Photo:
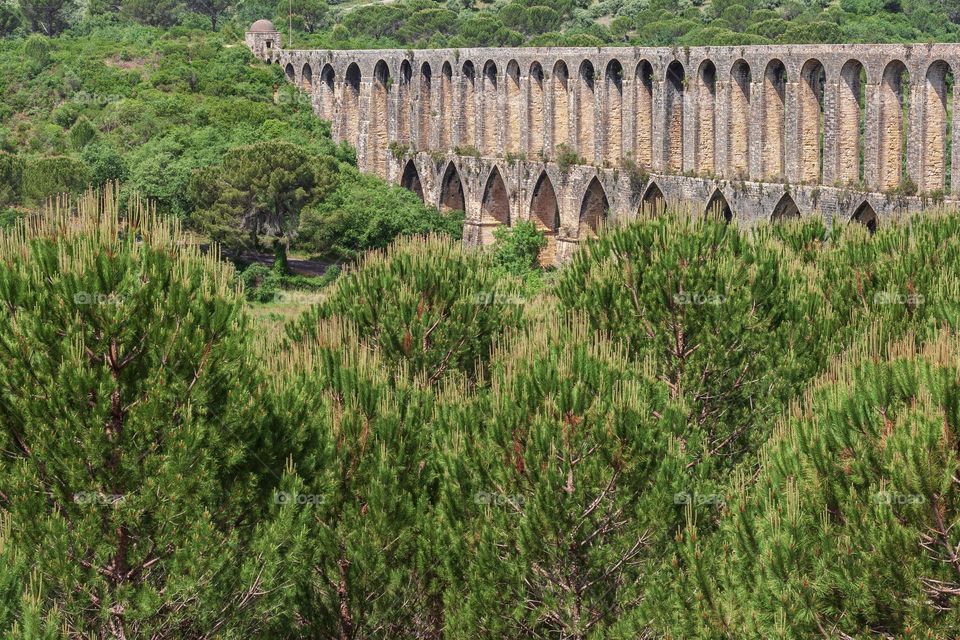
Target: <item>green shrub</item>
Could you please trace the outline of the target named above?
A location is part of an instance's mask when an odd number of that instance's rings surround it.
[[[20,158],[12,154],[0,151],[0,207],[20,202],[23,173],[23,163]]]
[[[524,275],[537,267],[539,254],[547,243],[544,233],[531,221],[522,221],[510,227],[501,226],[494,230],[493,260],[494,264],[515,275]]]
[[[62,193],[81,193],[90,183],[90,174],[85,164],[73,158],[65,156],[52,156],[32,159],[27,161],[23,171],[22,191],[24,200],[33,203],[40,203],[51,196]]]

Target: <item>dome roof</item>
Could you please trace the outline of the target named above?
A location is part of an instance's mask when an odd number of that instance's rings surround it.
[[[250,27],[249,32],[276,32],[276,29],[273,23],[269,20],[265,19],[262,19],[257,21]]]

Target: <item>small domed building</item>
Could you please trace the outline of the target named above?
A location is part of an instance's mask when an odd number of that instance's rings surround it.
[[[261,19],[253,23],[245,35],[245,41],[248,47],[256,56],[262,59],[271,61],[275,51],[281,50],[281,36],[271,21],[266,19]]]

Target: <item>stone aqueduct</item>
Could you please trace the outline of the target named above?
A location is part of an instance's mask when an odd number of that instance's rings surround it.
[[[672,201],[746,222],[820,212],[830,224],[855,220],[874,228],[892,215],[960,201],[959,129],[950,120],[959,86],[952,79],[960,61],[960,45],[811,45],[668,48],[558,48],[334,51],[282,49],[280,35],[268,21],[258,21],[247,34],[247,45],[260,59],[283,66],[288,80],[306,90],[316,115],[333,122],[334,138],[356,145],[360,167],[416,191],[428,204],[467,211],[466,242],[487,243],[495,226],[531,218],[549,235],[546,262],[563,259],[605,219],[625,218]]]

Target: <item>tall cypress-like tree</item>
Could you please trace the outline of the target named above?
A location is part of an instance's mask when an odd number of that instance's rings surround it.
[[[122,215],[114,189],[89,194],[74,205],[63,202],[27,225],[0,234],[0,548],[0,629],[11,636],[38,637],[39,629],[105,637],[244,637],[272,628],[284,614],[278,603],[283,568],[276,555],[278,529],[266,519],[276,465],[271,428],[257,399],[255,366],[232,270],[220,264],[215,252],[204,256],[185,243],[175,223],[159,219],[137,204]]]

